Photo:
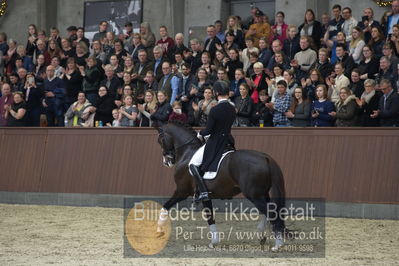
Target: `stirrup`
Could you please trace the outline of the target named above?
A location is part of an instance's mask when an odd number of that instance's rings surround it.
[[[202,201],[206,201],[210,200],[209,197],[209,192],[201,192],[199,195],[195,194],[193,198],[193,201],[196,203],[198,203]]]

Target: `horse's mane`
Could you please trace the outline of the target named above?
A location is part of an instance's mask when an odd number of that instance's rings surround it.
[[[170,120],[169,119],[168,124],[173,125],[178,127],[183,128],[187,131],[194,136],[198,135],[197,134],[197,133],[191,126],[186,123],[183,122],[179,120]]]

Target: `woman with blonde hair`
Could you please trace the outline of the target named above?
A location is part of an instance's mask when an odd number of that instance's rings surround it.
[[[363,59],[362,50],[365,45],[363,34],[363,31],[359,28],[361,27],[354,27],[352,30],[352,39],[349,44],[349,54],[353,59],[356,64],[359,64],[362,59]]]
[[[235,36],[234,41],[239,47],[240,49],[244,49],[245,45],[244,40],[244,34],[240,24],[237,17],[235,16],[230,16],[227,21],[226,26],[227,24],[225,33],[227,34],[229,32],[233,32],[234,36]]]
[[[148,89],[145,93],[144,104],[142,105],[138,105],[140,123],[139,124],[140,127],[151,127],[152,125],[151,114],[155,113],[155,112],[157,108],[157,98],[155,92]]]

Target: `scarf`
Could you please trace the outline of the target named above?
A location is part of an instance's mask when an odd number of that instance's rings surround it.
[[[303,27],[303,29],[305,36],[310,36],[313,35],[309,33],[311,32],[309,32],[311,28],[313,28],[314,21],[313,21],[309,23],[305,23]]]
[[[363,98],[368,105],[371,99],[375,94],[375,90],[373,90],[369,93],[368,94],[365,90],[361,96],[361,98],[362,100]]]

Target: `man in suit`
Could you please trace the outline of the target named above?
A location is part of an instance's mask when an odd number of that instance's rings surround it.
[[[231,128],[236,117],[236,111],[234,105],[229,100],[229,88],[226,82],[222,81],[217,81],[214,85],[213,89],[218,99],[218,105],[212,108],[208,116],[207,125],[205,129],[201,130],[198,134],[198,138],[202,139],[206,136],[210,136],[208,140],[194,155],[189,164],[190,174],[195,178],[200,194],[193,199],[197,202],[209,200],[208,192],[204,182],[202,173],[209,172],[217,172],[218,163],[226,149],[234,149],[234,139],[231,133]]]
[[[162,65],[165,60],[165,59],[163,56],[163,51],[161,47],[159,46],[155,46],[153,50],[154,58],[154,66],[153,71],[155,74],[156,81],[159,82],[162,77],[163,77],[162,66]]]
[[[148,60],[147,53],[145,49],[143,49],[139,51],[138,55],[139,59],[139,63],[135,65],[132,76],[132,80],[137,84],[137,88],[142,92],[144,92],[145,82],[145,78],[148,71],[153,70],[153,64]]]
[[[209,52],[211,56],[211,57],[212,62],[215,58],[215,54],[217,50],[217,45],[221,46],[222,44],[218,37],[216,37],[216,30],[214,25],[209,25],[207,28],[208,39],[206,41],[204,46],[205,48],[204,50]]]
[[[384,94],[380,99],[379,104],[378,110],[374,111],[370,118],[375,118],[380,117],[380,125],[383,127],[395,127],[399,126],[399,94],[395,91],[393,89],[391,81],[384,78],[380,83],[380,88]]]

